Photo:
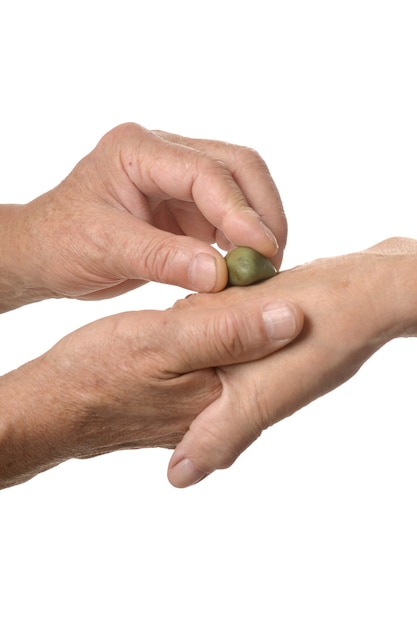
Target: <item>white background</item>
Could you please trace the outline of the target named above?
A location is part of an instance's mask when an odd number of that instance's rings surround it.
[[[228,626],[245,623],[265,625],[417,624],[417,515],[415,506],[417,474],[415,418],[416,343],[412,340],[395,340],[370,360],[352,381],[269,430],[230,468],[185,491],[173,489],[165,478],[170,452],[163,450],[123,452],[93,460],[69,462],[17,487],[0,492],[0,622],[3,626],[88,624]],[[288,216],[290,233],[284,268],[318,257],[357,251],[393,235],[417,236],[416,22],[413,1],[233,1],[137,0],[62,2],[3,0],[0,6],[0,202],[25,202],[56,185],[111,127],[126,120],[186,135],[222,139],[256,148],[267,162],[280,189]],[[98,317],[131,308],[168,308],[183,290],[150,284],[138,291],[106,303],[45,302],[2,315],[0,322],[0,366],[1,374],[42,353],[66,333]]]

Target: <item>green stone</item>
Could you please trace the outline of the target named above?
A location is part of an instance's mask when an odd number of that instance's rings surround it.
[[[269,259],[250,247],[237,247],[225,255],[225,260],[228,270],[229,277],[228,286],[245,286],[265,280],[277,274],[276,268]]]

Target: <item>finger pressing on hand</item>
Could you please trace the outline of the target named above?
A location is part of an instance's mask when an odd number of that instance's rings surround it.
[[[278,242],[278,249],[274,257],[274,263],[278,268],[281,263],[287,236],[287,222],[279,192],[266,164],[260,155],[254,149],[213,140],[192,139],[157,130],[156,133],[174,143],[191,147],[203,153],[208,153],[226,166],[244,196],[242,207],[252,207],[264,224],[268,227]],[[258,239],[248,239],[248,232],[239,232],[240,236],[245,238],[245,243],[236,239],[237,231],[233,230],[228,234],[230,241],[220,230],[217,236],[217,242],[223,249],[229,249],[228,244],[231,240],[235,245],[248,245],[257,249],[265,255],[270,255],[271,243],[264,239],[265,235],[259,228],[257,233],[250,232],[250,236]],[[274,239],[268,233],[267,237],[275,243]],[[233,220],[237,219],[234,213]],[[262,249],[255,247],[261,245]]]
[[[197,148],[170,140],[168,134],[148,131],[137,125],[130,124],[121,126],[117,131],[121,144],[121,162],[131,181],[148,197],[172,198],[194,203],[208,222],[217,228],[224,237],[235,245],[245,245],[254,248],[266,256],[272,257],[277,254],[278,248],[277,238],[271,227],[281,227],[282,208],[274,195],[274,200],[280,210],[277,211],[279,225],[275,222],[269,226],[264,218],[266,210],[257,211],[249,202],[237,181],[242,179],[235,172],[239,169],[236,163],[232,172],[225,161],[216,154],[212,156]],[[266,166],[258,159],[244,169],[249,170],[252,181],[260,178],[259,172],[262,171],[263,188],[267,188],[264,194],[270,202],[273,189],[270,178],[265,175]],[[283,229],[286,235],[286,222]],[[144,154],[150,155],[146,160]]]
[[[122,234],[120,227],[114,238],[112,250],[113,269],[116,265],[124,279],[152,281],[179,286],[192,291],[203,292],[216,292],[222,290],[226,286],[228,278],[227,266],[221,254],[209,244],[187,236],[174,234],[160,230],[152,225],[126,215],[122,218],[129,221],[128,230]]]
[[[229,466],[242,451],[260,434],[262,418],[252,420],[252,413],[257,411],[256,376],[252,375],[257,361],[280,349],[297,337],[303,327],[303,314],[297,305],[283,301],[253,301],[243,308],[231,307],[220,312],[211,310],[202,347],[201,342],[194,352],[188,355],[187,367],[194,368],[210,367],[217,363],[217,371],[222,387],[222,394],[196,418],[173,454],[168,469],[168,478],[173,486],[186,487],[196,483],[216,469]],[[248,361],[248,371],[232,365]],[[250,420],[241,419],[248,411],[250,415]],[[237,377],[238,370],[244,373]]]
[[[303,324],[303,313],[297,305],[281,300],[263,299],[252,300],[244,307],[239,304],[221,308],[193,309],[171,309],[173,317],[171,324],[175,324],[175,329],[166,331],[174,334],[176,347],[181,346],[180,350],[176,349],[176,371],[180,374],[205,368],[218,367],[256,360],[273,353],[293,340],[301,331]]]

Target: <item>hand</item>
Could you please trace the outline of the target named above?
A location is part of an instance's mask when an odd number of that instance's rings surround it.
[[[156,446],[173,447],[181,440],[193,418],[212,402],[229,394],[235,387],[234,374],[228,379],[218,375],[216,367],[262,357],[281,348],[300,332],[304,320],[299,308],[268,296],[253,300],[243,309],[239,306],[204,309],[130,312],[105,318],[82,328],[64,338],[43,356],[0,378],[0,487],[7,487],[28,479],[36,474],[68,459],[89,457],[120,449]]]
[[[305,314],[304,329],[296,341],[281,352],[244,365],[234,365],[217,369],[220,380],[233,381],[227,392],[207,407],[192,423],[189,430],[177,448],[169,464],[168,475],[173,486],[186,487],[217,469],[229,467],[240,453],[258,437],[263,430],[341,384],[356,373],[363,363],[386,342],[395,337],[417,335],[417,241],[404,239],[391,239],[362,253],[337,258],[323,259],[284,272],[264,283],[250,287],[228,289],[220,294],[192,296],[176,304],[180,311],[204,309],[251,303],[251,299],[273,295],[298,304]]]
[[[18,305],[47,297],[68,297],[96,299],[117,295],[151,280],[178,285],[196,291],[217,291],[223,289],[227,281],[227,270],[222,255],[209,244],[216,242],[226,250],[233,244],[251,246],[280,264],[286,240],[287,228],[280,197],[264,162],[253,150],[220,142],[184,138],[159,131],[152,132],[134,124],[126,124],[111,130],[56,188],[24,206],[14,205],[0,215],[7,238],[1,245],[9,276],[8,283],[20,292]]]

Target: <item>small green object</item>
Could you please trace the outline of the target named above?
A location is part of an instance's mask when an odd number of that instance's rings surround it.
[[[269,259],[250,247],[237,247],[228,253],[225,257],[229,275],[228,286],[246,286],[269,278],[275,275],[277,271],[275,267]]]

